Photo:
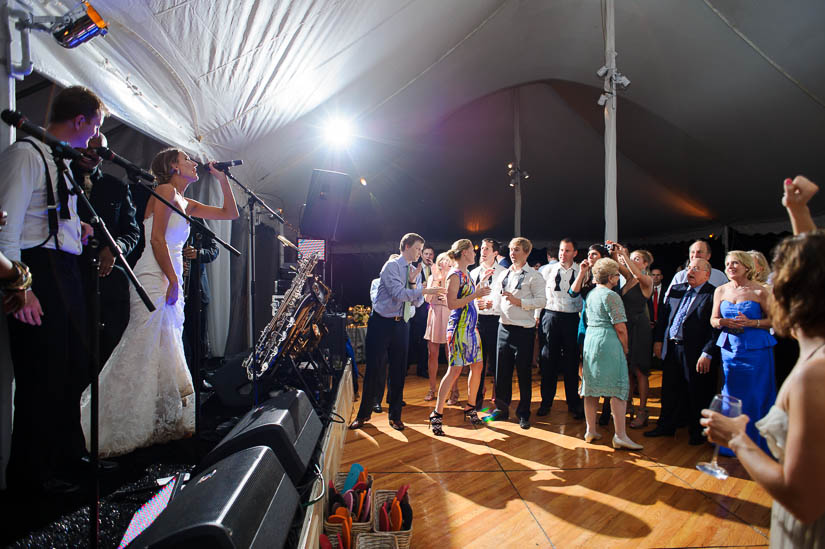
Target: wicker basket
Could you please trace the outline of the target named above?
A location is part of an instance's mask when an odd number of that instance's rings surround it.
[[[359,535],[355,549],[399,549],[397,538],[393,533],[383,532],[372,532]]]
[[[365,533],[372,531],[372,521],[360,522],[353,521],[351,531],[353,546],[354,547],[359,535]],[[341,532],[343,527],[338,523],[331,523],[327,521],[326,511],[325,509],[324,532],[328,534],[336,534]],[[341,493],[348,474],[346,473],[337,473],[334,482],[336,489]],[[373,476],[368,474],[368,484],[373,481]],[[325,507],[328,507],[328,495],[325,499]],[[371,514],[373,509],[371,507]]]
[[[389,534],[395,537],[398,544],[398,549],[409,549],[411,543],[412,533],[412,526],[407,530],[403,530],[395,532],[379,532],[379,515],[378,510],[385,501],[390,501],[396,496],[396,491],[392,490],[373,490],[372,505],[372,522],[376,534]],[[411,496],[407,493],[411,507],[412,505]]]

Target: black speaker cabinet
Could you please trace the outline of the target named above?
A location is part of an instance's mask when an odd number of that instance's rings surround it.
[[[241,450],[217,462],[190,480],[147,529],[131,543],[129,547],[146,548],[218,548],[223,549],[250,548],[278,548],[283,547],[299,502],[299,495],[272,450],[264,445]]]
[[[347,356],[346,343],[347,338],[346,325],[346,314],[342,313],[324,313],[323,317],[325,326],[327,327],[327,332],[321,340],[320,346],[329,350],[330,356],[339,358],[345,361]]]
[[[350,176],[343,173],[317,169],[313,172],[304,210],[300,222],[300,229],[303,237],[313,238],[336,241],[340,216],[349,199],[352,183]]]
[[[303,477],[322,431],[322,425],[305,393],[299,390],[282,392],[248,412],[214,449],[206,455],[197,469],[202,471],[225,457],[245,448],[261,445],[271,448],[294,484],[298,485]]]

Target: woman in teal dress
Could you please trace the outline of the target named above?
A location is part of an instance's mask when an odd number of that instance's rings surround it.
[[[480,335],[476,327],[478,312],[475,300],[490,294],[490,287],[484,282],[478,288],[474,285],[468,271],[468,266],[475,263],[476,255],[471,240],[462,239],[455,242],[447,253],[455,267],[447,274],[447,306],[451,311],[447,326],[448,369],[439,386],[435,409],[429,416],[431,429],[436,436],[443,436],[443,420],[442,416],[447,394],[461,373],[462,367],[469,366],[470,370],[468,378],[468,405],[464,410],[465,418],[469,418],[473,424],[482,423],[477,414],[475,399],[481,379],[483,361]],[[490,269],[480,279],[487,280],[494,269]]]
[[[612,441],[613,447],[639,450],[643,447],[630,440],[626,432],[625,417],[626,407],[629,396],[629,379],[626,359],[627,343],[626,317],[621,297],[612,290],[619,281],[619,265],[615,260],[604,258],[597,261],[591,270],[597,287],[589,293],[586,303],[587,327],[583,349],[582,383],[579,394],[583,397],[587,427],[584,438],[588,443],[601,438],[597,430],[596,413],[598,398],[603,396],[611,398],[615,434]]]
[[[722,394],[734,396],[742,401],[742,413],[754,419],[766,416],[776,398],[776,388],[773,350],[776,340],[769,332],[772,325],[767,315],[769,290],[754,279],[757,272],[752,256],[746,252],[736,250],[728,253],[725,263],[727,275],[730,281],[716,289],[714,295],[714,310],[710,324],[722,331],[717,341],[721,351],[724,379]],[[748,435],[765,451],[769,451],[766,441],[759,433],[752,421],[747,428]],[[730,456],[734,453],[723,446],[719,454]]]

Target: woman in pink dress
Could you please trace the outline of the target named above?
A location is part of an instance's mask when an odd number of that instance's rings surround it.
[[[447,325],[450,314],[445,295],[428,295],[424,297],[430,305],[424,339],[428,341],[428,367],[429,389],[423,400],[432,401],[435,397],[437,386],[437,375],[440,346],[447,343]],[[452,264],[446,252],[437,256],[436,265],[428,281],[428,287],[445,287],[445,280]]]

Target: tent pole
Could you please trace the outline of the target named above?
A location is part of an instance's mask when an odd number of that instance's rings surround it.
[[[513,180],[515,193],[514,231],[513,236],[519,238],[522,234],[522,196],[521,179],[521,147],[520,124],[520,102],[519,89],[515,87],[513,91],[514,119],[514,144],[515,164],[516,172]]]
[[[3,72],[5,77],[4,85],[0,91],[0,110],[7,109],[14,111],[16,108],[16,82],[11,73],[12,61],[12,35],[11,22],[8,12],[8,0],[0,0],[0,35],[0,41],[2,45]],[[15,128],[7,124],[0,124],[0,151],[2,151],[14,142],[16,138],[16,132]]]
[[[604,106],[605,134],[605,240],[618,241],[617,205],[616,140],[616,108],[617,104],[615,76],[616,70],[615,33],[614,20],[614,0],[603,0],[605,24],[605,66],[607,70],[604,79],[604,90],[607,100]]]

